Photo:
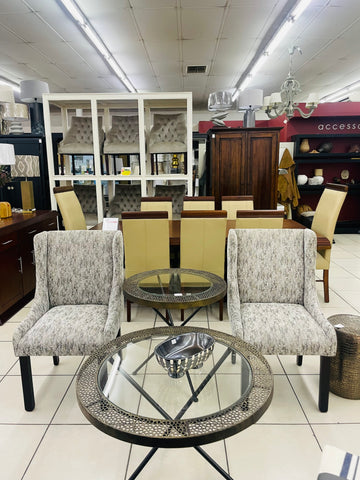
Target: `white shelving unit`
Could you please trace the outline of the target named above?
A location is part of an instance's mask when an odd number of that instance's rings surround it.
[[[73,93],[44,94],[43,99],[44,118],[49,177],[49,183],[51,195],[51,205],[53,209],[57,208],[56,201],[52,191],[58,181],[62,185],[71,184],[75,181],[90,181],[96,185],[98,222],[101,222],[104,216],[102,196],[102,183],[107,182],[109,198],[113,196],[115,182],[133,182],[140,183],[142,196],[152,195],[154,182],[159,180],[163,183],[185,183],[188,195],[192,196],[192,167],[193,163],[192,152],[192,92],[172,92],[168,93],[104,94],[85,94]],[[52,117],[51,110],[57,107],[61,113],[63,136],[68,129],[70,117],[81,112],[83,116],[92,117],[92,132],[98,132],[98,117],[102,117],[102,122],[105,132],[110,128],[112,115],[131,114],[137,114],[139,119],[140,169],[140,175],[101,174],[102,151],[100,147],[98,135],[93,135],[94,174],[73,174],[68,171],[63,175],[59,174],[55,171],[54,160],[58,153],[53,151],[52,138]],[[148,138],[152,124],[154,113],[184,113],[186,121],[187,137],[186,174],[151,174],[151,162],[148,144]]]

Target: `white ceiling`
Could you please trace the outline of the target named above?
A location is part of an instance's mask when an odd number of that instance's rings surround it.
[[[195,109],[206,108],[208,94],[213,91],[234,88],[264,40],[270,33],[285,10],[291,10],[298,0],[76,0],[79,6],[138,91],[189,91],[193,92]],[[98,53],[55,0],[0,0],[0,75],[17,83],[25,79],[39,79],[48,82],[51,92],[126,92],[125,88],[105,64]],[[359,35],[360,31],[360,0],[313,0],[289,34],[249,85],[250,88],[262,88],[265,96],[278,89],[288,73],[288,48],[298,44],[304,53],[293,57],[295,77],[301,82],[302,92],[297,99],[304,101],[310,92],[316,91],[320,97],[360,79]],[[206,74],[186,74],[187,65],[207,65]]]

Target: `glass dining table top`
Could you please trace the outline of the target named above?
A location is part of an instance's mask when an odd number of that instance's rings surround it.
[[[266,360],[253,347],[230,335],[208,329],[192,327],[162,327],[139,331],[119,337],[90,356],[81,369],[77,381],[77,397],[82,412],[96,427],[108,434],[122,440],[143,445],[169,448],[199,445],[220,440],[241,431],[257,421],[269,406],[272,397],[273,383],[271,372]],[[206,335],[213,339],[211,351],[208,357],[194,368],[190,367],[177,378],[170,371],[168,362],[166,368],[156,357],[155,348],[163,342],[174,343],[179,336]]]
[[[177,308],[185,308],[208,305],[217,301],[224,297],[226,292],[226,282],[221,277],[209,272],[198,270],[178,268],[171,268],[148,271],[140,273],[127,278],[124,283],[124,291],[126,298],[134,302],[147,305],[154,307]]]

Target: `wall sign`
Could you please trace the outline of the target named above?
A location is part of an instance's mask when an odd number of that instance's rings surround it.
[[[338,132],[347,133],[356,133],[360,132],[360,122],[343,122],[326,122],[322,123],[322,122],[317,125],[317,131],[323,133],[340,133]]]

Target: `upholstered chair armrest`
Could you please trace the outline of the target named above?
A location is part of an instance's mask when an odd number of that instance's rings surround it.
[[[243,338],[243,329],[240,308],[240,299],[237,272],[237,253],[238,249],[237,242],[237,237],[234,231],[230,230],[228,235],[227,252],[227,306],[229,318],[231,319],[231,327],[234,335]]]
[[[114,238],[112,247],[113,251],[114,266],[113,267],[114,271],[113,284],[109,300],[108,313],[108,317],[105,326],[104,333],[106,337],[113,338],[119,331],[123,317],[124,307],[123,289],[124,277],[124,272],[122,267],[123,251],[123,239],[122,235],[116,234]]]
[[[36,264],[36,288],[35,295],[32,306],[29,313],[26,317],[20,324],[14,333],[13,338],[13,342],[15,351],[16,353],[16,347],[21,338],[25,335],[27,331],[31,329],[36,322],[50,309],[47,285],[47,267],[46,263],[47,251],[47,232],[43,232],[34,236],[34,243],[37,247],[37,251],[35,260]]]
[[[306,259],[305,264],[306,265],[304,275],[304,306],[305,308],[321,327],[328,340],[327,345],[323,345],[324,349],[324,353],[321,355],[330,356],[334,356],[336,352],[337,343],[335,329],[325,317],[320,308],[315,282],[316,247],[316,235],[310,230],[305,231],[304,240],[305,244],[304,246],[306,254],[309,258]]]

